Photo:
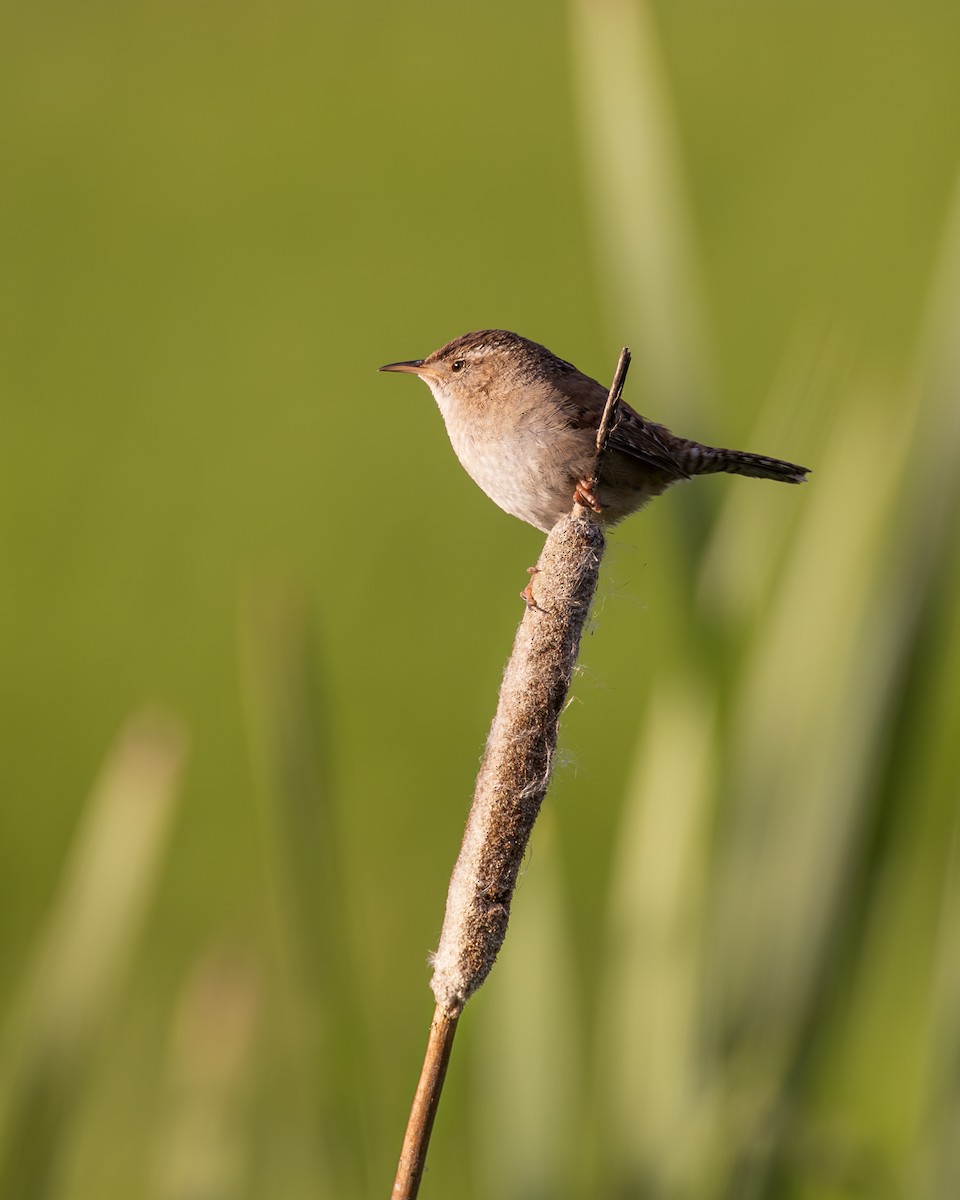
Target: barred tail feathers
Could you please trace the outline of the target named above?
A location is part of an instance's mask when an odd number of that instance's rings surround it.
[[[676,438],[674,447],[678,459],[690,476],[715,473],[729,473],[748,477],[763,478],[797,485],[805,481],[809,469],[786,461],[754,453],[707,446],[690,440]]]

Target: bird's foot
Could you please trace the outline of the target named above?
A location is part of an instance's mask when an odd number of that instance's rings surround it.
[[[535,599],[532,592],[534,577],[539,571],[539,567],[531,567],[526,569],[531,578],[527,586],[520,594],[528,609],[535,609],[543,611]]]
[[[590,509],[599,516],[603,510],[593,489],[593,480],[582,479],[577,482],[573,495],[574,502]]]

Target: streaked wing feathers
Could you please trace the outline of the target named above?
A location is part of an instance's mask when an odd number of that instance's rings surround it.
[[[658,469],[667,471],[679,479],[689,478],[689,474],[661,435],[667,430],[653,422],[648,421],[625,403],[621,403],[618,421],[611,433],[608,444],[611,449],[621,452]]]

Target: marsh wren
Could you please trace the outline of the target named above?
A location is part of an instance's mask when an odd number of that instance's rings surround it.
[[[506,330],[485,330],[462,335],[423,359],[386,364],[379,370],[416,374],[428,384],[441,411],[452,446],[465,470],[489,497],[505,511],[546,532],[571,509],[574,499],[594,509],[608,525],[623,519],[675,483],[699,475],[723,472],[796,484],[804,481],[808,468],[754,453],[707,446],[675,435],[621,402],[618,421],[611,432],[597,487],[589,487],[596,451],[596,437],[608,389],[541,345]]]

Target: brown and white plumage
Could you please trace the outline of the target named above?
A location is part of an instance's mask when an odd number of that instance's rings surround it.
[[[381,370],[415,373],[429,385],[443,416],[450,440],[462,465],[487,495],[504,510],[546,532],[570,509],[577,484],[591,475],[596,434],[609,390],[542,346],[505,330],[483,330],[459,337],[422,360],[387,364]],[[611,433],[596,496],[605,522],[612,524],[633,512],[674,483],[697,475],[724,472],[793,483],[803,482],[808,469],[781,460],[747,452],[711,447],[678,437],[621,402],[620,417]]]

